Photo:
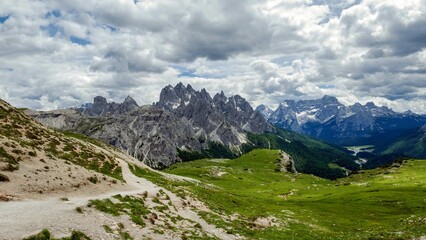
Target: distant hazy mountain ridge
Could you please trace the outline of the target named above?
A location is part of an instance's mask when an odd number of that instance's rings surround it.
[[[335,97],[325,96],[323,98],[315,100],[303,100],[299,101],[289,100],[282,102],[278,108],[273,112],[264,106],[260,106],[257,108],[268,120],[272,124],[281,128],[288,129],[336,144],[345,145],[351,145],[373,143],[380,140],[381,137],[394,138],[403,132],[410,129],[417,128],[426,123],[426,116],[422,115],[418,115],[408,111],[404,113],[398,113],[384,106],[377,106],[373,103],[369,102],[364,105],[357,103],[350,106],[342,105]]]

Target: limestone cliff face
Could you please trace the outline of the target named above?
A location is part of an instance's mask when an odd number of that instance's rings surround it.
[[[169,112],[155,108],[151,106],[145,106],[143,107],[138,107],[128,113],[122,114],[110,114],[107,116],[87,116],[73,109],[44,112],[26,112],[38,121],[45,125],[59,129],[83,134],[101,140],[125,151],[129,154],[139,159],[148,165],[154,168],[163,168],[181,160],[177,157],[177,149],[183,149],[197,151],[201,150],[201,144],[194,138],[192,129],[187,121],[177,118]]]
[[[188,122],[177,118],[168,112],[150,107],[141,107],[127,114],[97,119],[93,119],[88,130],[78,129],[83,133],[92,137],[102,140],[127,151],[127,153],[139,159],[148,165],[154,168],[163,168],[181,160],[177,157],[177,149],[190,149],[196,151],[201,150],[201,145],[197,140],[193,138],[193,132]]]
[[[101,140],[126,151],[131,155],[139,159],[153,168],[163,168],[180,161],[178,150],[193,152],[198,152],[209,147],[209,143],[213,142],[220,143],[237,152],[240,146],[247,141],[246,132],[259,133],[269,131],[270,127],[263,116],[258,112],[253,110],[248,102],[240,96],[227,97],[222,93],[217,95],[213,98],[204,90],[196,91],[189,85],[185,88],[182,83],[174,87],[168,86],[161,91],[160,101],[152,106],[139,106],[130,96],[122,103],[108,103],[105,98],[99,96],[95,98],[93,103],[80,108],[42,112],[28,111],[27,113],[43,124],[58,129],[80,133]]]
[[[196,91],[190,85],[184,86],[181,82],[174,87],[170,85],[162,89],[159,102],[154,105],[157,107],[171,112],[177,117],[187,119],[191,124],[198,138],[219,142],[225,145],[236,146],[246,143],[245,132],[262,133],[272,130],[261,113],[254,111],[250,105],[245,99],[238,95],[228,97],[222,92],[217,94],[212,98],[206,90]]]

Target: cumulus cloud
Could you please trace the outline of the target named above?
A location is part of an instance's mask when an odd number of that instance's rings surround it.
[[[338,1],[334,0],[250,0],[246,1],[232,0],[207,1],[172,0],[114,0],[36,1],[25,0],[17,2],[0,1],[0,97],[18,106],[40,109],[49,109],[73,106],[89,101],[96,95],[105,95],[109,100],[121,101],[130,93],[140,104],[148,104],[156,101],[163,86],[181,81],[214,92],[223,90],[229,94],[240,94],[254,104],[266,103],[273,106],[285,99],[303,99],[320,97],[324,94],[334,95],[346,103],[374,101],[380,105],[385,105],[400,111],[411,109],[416,112],[426,113],[426,66],[426,2],[422,0],[391,1],[357,0]]]

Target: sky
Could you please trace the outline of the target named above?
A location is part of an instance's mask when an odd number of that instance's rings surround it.
[[[102,95],[111,101],[122,102],[129,94],[140,104],[150,104],[158,100],[161,89],[168,84],[175,85],[179,82],[190,84],[196,89],[205,88],[212,95],[223,90],[227,96],[238,94],[247,99],[254,107],[262,103],[274,108],[285,99],[315,99],[327,95],[335,96],[344,104],[373,102],[401,112],[410,109],[417,113],[426,113],[426,0],[346,0],[196,0],[59,0],[55,1],[27,0],[12,1],[2,0],[0,4],[0,97],[15,106],[43,110],[71,107],[92,101],[95,96]]]

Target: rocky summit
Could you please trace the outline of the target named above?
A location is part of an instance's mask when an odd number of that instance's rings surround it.
[[[278,127],[295,131],[301,133],[335,144],[347,145],[366,144],[366,143],[373,144],[377,141],[381,141],[385,138],[393,138],[410,129],[419,127],[426,123],[426,116],[422,115],[418,115],[411,112],[398,113],[384,106],[377,106],[373,103],[369,102],[364,105],[357,103],[350,106],[346,106],[340,103],[335,97],[329,96],[324,96],[323,98],[314,100],[304,100],[298,101],[290,100],[286,100],[280,104],[278,108],[272,113],[268,113],[268,109],[260,106],[259,109],[268,119],[270,123]]]
[[[128,112],[139,106],[133,98],[129,96],[125,99],[123,103],[114,103],[116,102],[108,103],[107,101],[104,97],[100,96],[96,96],[94,100],[93,104],[88,104],[84,105],[85,107],[76,108],[76,110],[80,112],[84,115],[93,116],[104,116],[118,114],[123,114]]]
[[[186,152],[190,153],[199,152],[210,147],[211,143],[218,144],[232,151],[236,154],[240,153],[239,147],[247,141],[246,132],[263,133],[271,130],[270,126],[259,112],[253,110],[249,103],[239,95],[228,97],[223,93],[217,94],[212,98],[206,90],[196,91],[190,85],[185,86],[181,83],[174,87],[170,86],[165,87],[161,92],[159,101],[153,105],[139,106],[131,97],[127,97],[123,103],[107,102],[105,98],[100,96],[95,97],[93,104],[86,104],[82,107],[74,109],[57,110],[46,112],[27,111],[31,116],[43,124],[58,129],[80,133],[103,141],[124,150],[129,154],[139,159],[151,167],[160,169],[182,160],[178,152]]]
[[[226,97],[223,91],[217,94],[212,98],[206,90],[196,91],[189,84],[185,87],[181,82],[174,87],[170,85],[162,89],[159,102],[155,104],[156,107],[172,112],[176,117],[187,119],[191,124],[197,138],[208,139],[222,143],[222,144],[235,146],[246,142],[246,140],[244,132],[261,133],[272,130],[269,125],[261,114],[253,109],[245,99],[238,95]]]

